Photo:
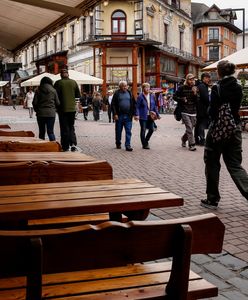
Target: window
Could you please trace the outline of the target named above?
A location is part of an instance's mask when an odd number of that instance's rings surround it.
[[[183,42],[184,32],[180,31],[179,34],[180,34],[179,39],[179,49],[182,50],[183,50]]]
[[[215,61],[219,60],[219,47],[217,46],[210,46],[209,49],[209,60],[211,61]]]
[[[225,39],[229,39],[229,31],[226,27],[224,30],[224,37]]]
[[[229,54],[229,46],[225,45],[224,46],[224,57],[228,56]]]
[[[44,42],[44,54],[47,55],[48,47],[47,39],[45,39]]]
[[[171,0],[171,5],[177,8],[178,9],[180,9],[180,0]]]
[[[63,31],[59,33],[60,41],[60,51],[64,50],[63,49],[64,40],[64,36]]]
[[[75,42],[75,25],[74,24],[70,26],[71,36],[71,44],[70,42],[71,46],[74,46]]]
[[[202,57],[202,46],[198,46],[197,49],[197,55],[198,57]]]
[[[164,24],[164,44],[168,45],[166,44],[168,44],[168,25],[166,24]]]
[[[85,41],[86,39],[86,20],[84,17],[82,20],[82,41]]]
[[[94,33],[94,21],[93,16],[90,16],[90,35],[92,36]]]
[[[209,41],[212,40],[219,40],[219,28],[209,28]]]
[[[56,54],[57,50],[57,36],[56,34],[53,36],[54,40],[54,51]]]
[[[202,29],[198,29],[197,32],[197,39],[202,39]]]
[[[35,57],[34,52],[34,46],[32,46],[31,49],[31,61],[34,61],[34,55]]]
[[[36,46],[36,56],[38,60],[39,57],[39,42]]]
[[[112,34],[117,34],[115,35],[122,34],[126,34],[126,16],[124,12],[120,10],[116,11],[112,14],[112,21],[111,19],[112,27]]]

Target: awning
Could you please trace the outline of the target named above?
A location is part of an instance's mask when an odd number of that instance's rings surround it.
[[[8,84],[10,82],[8,81],[0,81],[0,87],[2,87]]]
[[[171,75],[162,75],[162,79],[164,80],[164,79],[168,81],[169,82],[181,82],[185,80],[183,78]]]

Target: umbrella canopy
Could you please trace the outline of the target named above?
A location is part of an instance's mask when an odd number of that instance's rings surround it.
[[[84,73],[73,70],[69,70],[69,77],[70,79],[74,79],[78,84],[93,84],[98,85],[103,83],[103,79],[92,76],[89,75]],[[60,74],[58,74],[54,77],[56,78],[55,81],[61,79]]]
[[[0,87],[2,87],[9,83],[9,81],[0,81]]]
[[[240,50],[210,65],[203,68],[204,72],[205,71],[215,70],[217,68],[217,64],[221,61],[223,60],[227,60],[235,64],[237,68],[241,69],[246,68],[248,68],[248,47],[245,48]]]
[[[21,83],[22,88],[23,87],[32,86],[39,86],[40,84],[40,82],[43,77],[47,77],[51,78],[54,82],[57,80],[56,75],[49,73],[45,72],[45,73],[40,74],[25,81]]]

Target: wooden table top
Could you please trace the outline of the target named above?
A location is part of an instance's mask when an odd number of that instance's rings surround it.
[[[0,221],[7,221],[29,220],[33,219],[83,214],[106,213],[115,213],[125,211],[131,211],[148,210],[152,208],[157,208],[179,206],[183,205],[183,201],[182,197],[137,179],[116,179],[112,180],[105,180],[55,183],[38,184],[18,185],[13,189],[13,186],[1,186],[0,195]]]
[[[1,141],[6,142],[31,142],[29,143],[36,142],[48,142],[48,140],[43,140],[36,137],[26,137],[10,136],[0,136],[0,143]]]
[[[95,158],[79,152],[0,152],[0,162],[3,163],[13,162],[34,161],[55,161],[74,162],[79,162],[96,161],[97,159]]]

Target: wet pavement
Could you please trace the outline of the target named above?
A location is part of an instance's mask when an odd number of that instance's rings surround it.
[[[194,215],[212,212],[200,206],[200,199],[205,198],[205,184],[203,154],[203,147],[197,147],[195,153],[181,147],[180,138],[184,131],[184,126],[179,122],[175,121],[173,115],[162,115],[162,119],[157,121],[158,128],[151,139],[150,145],[151,149],[147,150],[142,149],[139,137],[139,123],[134,121],[132,141],[134,152],[127,152],[124,148],[115,150],[114,129],[114,123],[108,123],[106,111],[101,116],[101,120],[97,122],[93,121],[91,112],[87,121],[84,120],[83,115],[79,114],[76,121],[76,130],[78,141],[78,145],[84,153],[101,159],[105,159],[112,165],[115,178],[127,178],[134,177],[138,178],[182,196],[185,201],[184,207],[175,208],[155,209],[151,211],[150,219],[167,219]],[[192,260],[192,268],[203,277],[219,287],[219,296],[212,299],[225,300],[248,300],[248,202],[239,192],[222,162],[220,185],[221,200],[218,210],[213,212],[223,221],[226,228],[223,252],[219,255],[195,255]],[[37,137],[38,129],[35,116],[29,119],[28,111],[19,106],[14,111],[12,107],[0,105],[0,123],[9,123],[12,129],[31,130],[35,132]],[[243,166],[248,172],[248,133],[243,133]],[[55,131],[58,142],[60,139],[58,122],[57,120]]]

